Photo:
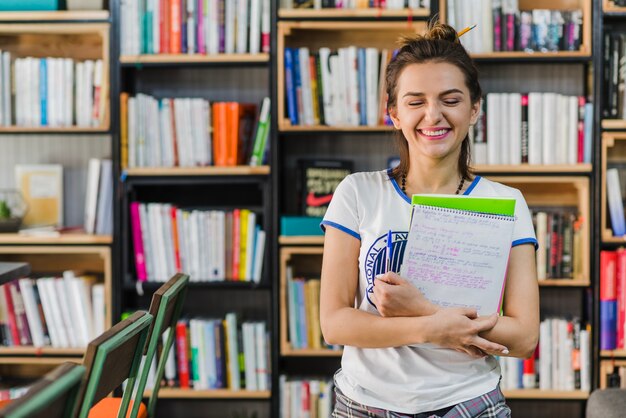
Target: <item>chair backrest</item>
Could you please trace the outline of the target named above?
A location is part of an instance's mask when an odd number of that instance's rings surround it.
[[[148,341],[145,352],[144,366],[141,371],[137,385],[136,395],[132,408],[131,417],[137,416],[151,365],[157,349],[158,344],[166,330],[171,329],[163,346],[155,378],[155,386],[150,397],[148,408],[148,417],[154,417],[156,402],[161,381],[163,377],[168,355],[174,340],[174,332],[177,322],[180,317],[189,281],[189,276],[185,274],[176,274],[153,294],[149,312],[155,317],[150,328]]]
[[[31,418],[70,418],[75,408],[78,392],[85,373],[85,367],[74,363],[66,362],[57,367],[33,384],[26,394],[10,403],[0,410],[0,417],[7,418],[27,417]]]
[[[153,318],[151,314],[143,311],[139,311],[114,326],[89,343],[83,362],[87,372],[86,381],[81,390],[79,397],[79,403],[76,416],[80,418],[86,418],[92,406],[110,393],[128,379],[118,417],[125,417],[130,401],[149,328]]]

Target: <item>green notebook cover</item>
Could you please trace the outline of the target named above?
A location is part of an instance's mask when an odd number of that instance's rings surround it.
[[[476,212],[509,216],[514,216],[515,212],[515,199],[509,198],[494,198],[450,195],[428,194],[414,194],[412,197],[412,205],[420,205],[431,206]]]

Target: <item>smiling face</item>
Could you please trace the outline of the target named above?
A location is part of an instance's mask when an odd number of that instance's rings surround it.
[[[397,102],[390,110],[390,115],[396,128],[401,130],[407,141],[411,158],[428,159],[440,161],[449,158],[458,160],[462,142],[468,133],[470,124],[475,123],[479,113],[479,102],[473,104],[462,71],[454,65],[444,62],[428,62],[417,64],[411,64],[404,68],[400,74],[397,85]]]

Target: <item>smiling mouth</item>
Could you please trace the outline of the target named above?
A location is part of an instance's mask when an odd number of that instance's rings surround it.
[[[447,134],[452,129],[446,128],[440,128],[442,129],[430,130],[425,130],[419,129],[417,130],[421,135],[431,139],[439,139],[445,137]]]

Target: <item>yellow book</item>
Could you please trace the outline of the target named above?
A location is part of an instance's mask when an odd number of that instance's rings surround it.
[[[312,279],[307,282],[311,303],[311,322],[309,325],[310,334],[309,338],[311,342],[310,344],[311,348],[318,349],[322,349],[322,338],[320,320],[319,300],[320,300],[320,279]]]
[[[23,225],[28,227],[49,225],[56,226],[63,226],[63,169],[61,165],[55,164],[49,165],[15,165],[15,171],[16,185],[28,207],[27,211],[23,219]]]
[[[120,146],[121,161],[120,161],[122,171],[128,167],[128,99],[129,95],[125,92],[120,94],[120,126],[121,148]]]
[[[239,280],[244,281],[249,278],[246,277],[247,265],[248,261],[246,255],[247,250],[248,228],[248,222],[249,218],[250,210],[246,209],[242,209],[240,212],[240,249],[239,272]]]

